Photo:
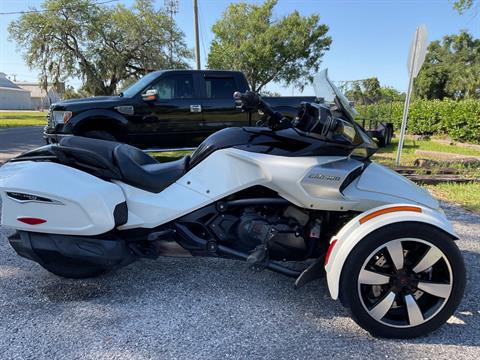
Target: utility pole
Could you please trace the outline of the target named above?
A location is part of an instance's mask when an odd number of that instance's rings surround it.
[[[195,51],[196,65],[196,69],[199,70],[201,69],[200,56],[199,36],[198,19],[198,7],[197,0],[193,0],[194,14],[194,20],[195,40]]]
[[[169,59],[170,67],[172,67],[173,63],[173,54],[174,44],[173,33],[174,21],[174,17],[178,12],[178,0],[164,0],[164,5],[166,10],[169,15],[170,19],[169,30]]]

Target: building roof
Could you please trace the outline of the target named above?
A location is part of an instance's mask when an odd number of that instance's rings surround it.
[[[0,72],[0,87],[3,88],[7,88],[19,90],[22,90],[19,86],[14,83],[7,78],[5,73]]]

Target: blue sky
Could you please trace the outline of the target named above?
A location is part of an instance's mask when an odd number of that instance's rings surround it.
[[[463,29],[470,31],[476,37],[480,37],[480,14],[475,17],[471,14],[460,15],[453,10],[451,0],[280,0],[274,12],[276,17],[281,17],[296,9],[303,14],[319,13],[322,21],[330,27],[329,34],[333,40],[330,50],[324,55],[322,67],[328,67],[330,78],[337,81],[361,79],[373,76],[377,76],[382,84],[404,91],[407,86],[406,60],[410,41],[417,25],[426,24],[429,34],[429,40],[440,39],[443,35],[457,33]],[[18,80],[37,80],[37,71],[29,69],[24,63],[14,44],[8,41],[7,27],[9,22],[15,19],[17,15],[0,15],[0,72],[17,75]],[[212,36],[210,30],[212,25],[221,15],[231,1],[217,0],[199,0],[202,66],[206,64],[206,56]],[[176,20],[186,35],[187,43],[193,47],[194,41],[192,0],[181,0]],[[22,11],[41,4],[42,0],[0,0],[0,12]],[[266,89],[280,92],[284,95],[298,94],[298,91],[284,88],[278,84],[270,84]],[[119,2],[129,5],[134,0],[120,0]],[[156,6],[163,6],[164,0],[156,0]],[[306,89],[304,94],[311,94],[312,90]],[[73,81],[72,85],[78,85],[78,81]]]

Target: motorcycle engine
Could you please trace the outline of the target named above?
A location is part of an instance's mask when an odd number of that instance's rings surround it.
[[[289,207],[280,214],[270,214],[252,209],[246,209],[239,219],[235,228],[236,236],[236,242],[235,246],[245,251],[250,251],[262,243],[267,243],[269,251],[269,257],[274,260],[284,260],[288,261],[301,260],[307,256],[309,247],[307,243],[304,229],[309,220],[309,215],[293,207]]]

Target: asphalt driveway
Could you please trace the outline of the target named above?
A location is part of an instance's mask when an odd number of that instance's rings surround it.
[[[30,126],[27,127],[0,128],[0,163],[1,163],[16,155],[25,151],[33,149],[40,146],[45,145],[45,143],[42,137],[43,130],[43,126]]]
[[[293,288],[293,280],[268,271],[257,274],[250,273],[243,263],[216,259],[203,259],[162,258],[156,261],[140,261],[118,271],[99,278],[86,281],[65,280],[50,274],[34,263],[17,256],[7,243],[5,236],[9,231],[0,228],[0,358],[5,359],[235,359],[304,359],[323,358],[386,359],[480,359],[480,273],[480,217],[446,204],[445,208],[462,240],[458,242],[464,254],[468,270],[468,283],[465,297],[457,313],[438,331],[424,338],[405,341],[375,339],[359,328],[348,316],[339,303],[330,299],[324,281],[313,282],[296,292]]]

